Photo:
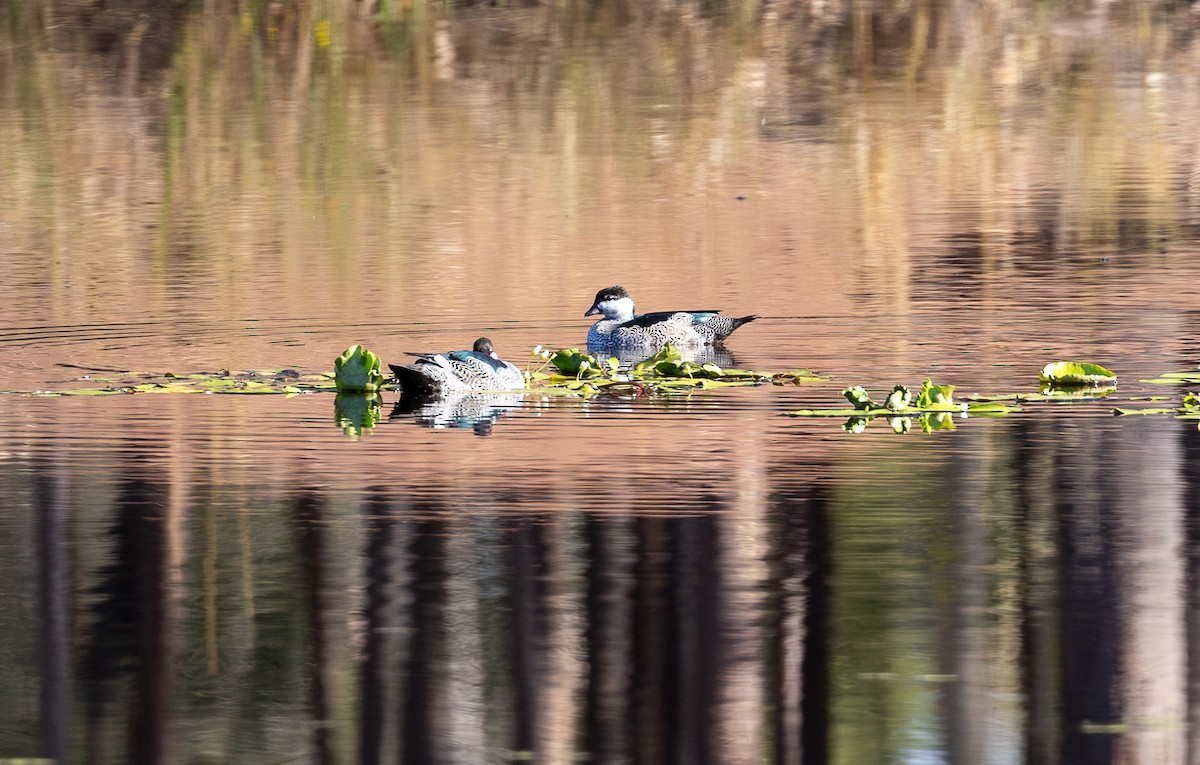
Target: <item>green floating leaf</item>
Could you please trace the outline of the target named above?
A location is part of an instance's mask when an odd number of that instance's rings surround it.
[[[950,385],[938,385],[933,383],[931,379],[925,379],[917,395],[915,405],[919,408],[927,407],[940,404],[945,405],[953,405],[953,392],[956,386]]]
[[[1014,412],[1022,411],[1020,407],[1015,405],[1011,406],[996,402],[986,402],[975,404],[968,404],[966,411],[968,415],[988,416],[1005,415]]]
[[[670,374],[670,370],[677,369],[683,362],[681,354],[676,347],[667,343],[660,351],[653,356],[634,365],[631,370],[631,374],[636,377],[652,376],[656,375],[679,376]]]
[[[199,393],[203,391],[191,385],[174,383],[170,384],[146,383],[133,386],[134,391],[140,393]]]
[[[1114,407],[1111,412],[1117,416],[1142,415],[1153,415],[1178,414],[1181,410],[1174,408],[1136,408]]]
[[[1046,386],[1035,393],[1007,393],[973,394],[967,397],[971,401],[981,402],[985,401],[1056,402],[1090,401],[1102,398],[1115,391],[1115,387],[1094,387],[1082,388],[1078,387],[1058,388]]]
[[[1165,373],[1158,378],[1141,380],[1142,383],[1161,384],[1195,384],[1200,383],[1200,371],[1189,371],[1185,372],[1171,372]]]
[[[562,375],[566,375],[575,376],[580,372],[583,361],[589,357],[585,354],[581,353],[578,348],[572,348],[558,350],[552,354],[549,360]]]
[[[353,345],[346,349],[334,362],[335,383],[338,390],[345,392],[366,392],[378,390],[386,381],[380,370],[380,358],[360,345]]]
[[[1063,362],[1051,362],[1044,366],[1039,373],[1039,380],[1061,386],[1110,385],[1116,384],[1116,375],[1111,371],[1099,365],[1077,362]]]
[[[1179,419],[1200,419],[1200,396],[1192,392],[1188,392],[1184,395],[1181,406],[1172,408],[1166,407],[1155,407],[1139,408],[1117,407],[1112,410],[1113,414],[1117,416],[1140,415],[1162,415],[1169,414],[1174,415]]]
[[[757,379],[734,379],[730,380],[722,379],[701,379],[699,387],[703,389],[712,389],[726,387],[749,387],[758,385]]]

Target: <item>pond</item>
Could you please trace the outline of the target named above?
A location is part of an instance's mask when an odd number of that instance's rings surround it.
[[[1177,407],[1200,383],[1153,382],[1200,362],[1200,24],[1188,3],[561,2],[557,4],[22,2],[0,4],[0,351],[0,757],[69,762],[698,763],[1187,763],[1200,756],[1200,439],[1195,417],[1113,415],[1113,408]],[[409,411],[389,389],[373,419],[330,392],[66,395],[196,374],[327,373],[345,348],[362,343],[391,364],[491,337],[500,356],[535,371],[534,347],[584,347],[596,290],[624,284],[641,310],[708,309],[760,317],[729,337],[719,365],[761,371],[815,370],[819,379],[729,387],[560,395],[539,385],[521,395]],[[861,384],[876,398],[927,379],[1018,406],[1005,416],[954,415],[926,429],[919,418],[788,417],[797,410],[847,407],[842,389]],[[1109,394],[1039,400],[1039,369],[1063,359],[1105,365],[1119,380]]]

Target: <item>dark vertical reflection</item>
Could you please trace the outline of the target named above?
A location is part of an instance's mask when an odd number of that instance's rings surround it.
[[[1186,427],[1182,437],[1185,528],[1185,636],[1187,656],[1186,703],[1185,717],[1187,724],[1185,761],[1190,765],[1200,765],[1200,431],[1196,428]]]
[[[806,508],[800,500],[789,498],[775,503],[772,509],[773,539],[768,576],[770,595],[768,601],[769,643],[765,656],[765,688],[774,737],[775,761],[778,765],[799,765],[803,761],[801,735],[803,720],[801,705],[804,691],[801,669],[804,658],[804,626],[807,609],[804,570],[807,565],[804,522]]]
[[[33,467],[40,568],[40,604],[42,636],[41,675],[39,707],[40,728],[38,742],[38,756],[63,762],[66,749],[68,725],[68,676],[70,621],[70,600],[69,595],[70,569],[67,551],[67,531],[68,515],[66,498],[67,482],[62,467],[56,463],[35,463]]]
[[[772,596],[767,615],[772,624],[771,641],[764,672],[774,735],[775,762],[781,765],[800,765],[804,763],[822,763],[828,761],[829,691],[829,585],[831,558],[828,546],[828,514],[824,489],[817,485],[809,492],[779,499],[771,511],[774,527],[770,582]]]
[[[947,663],[942,672],[953,679],[946,687],[946,748],[950,762],[985,762],[987,753],[989,668],[988,664],[987,565],[993,552],[988,545],[983,492],[988,482],[982,455],[987,448],[977,443],[976,448],[957,451],[944,462],[953,555],[947,575],[949,598],[941,654]],[[971,434],[979,439],[987,434]]]
[[[1025,757],[1028,765],[1050,765],[1057,762],[1060,748],[1059,661],[1061,655],[1056,593],[1059,589],[1056,575],[1060,568],[1054,565],[1053,544],[1057,537],[1055,479],[1055,451],[1046,445],[1052,443],[1052,421],[1029,421],[1020,424],[1014,431],[1014,472],[1017,477],[1017,537],[1022,544],[1018,564],[1021,643],[1020,674],[1025,707],[1024,722]]]
[[[632,603],[634,555],[630,538],[635,521],[625,518],[605,516],[588,518],[586,531],[590,554],[587,575],[586,611],[587,624],[585,637],[588,669],[584,722],[584,746],[591,761],[604,765],[628,762],[630,751],[628,716],[628,697],[632,675]]]
[[[387,678],[392,676],[388,659],[389,635],[392,631],[389,619],[390,592],[392,583],[389,571],[391,543],[395,522],[387,516],[388,505],[386,494],[377,489],[370,492],[364,507],[364,529],[366,540],[364,555],[365,600],[364,604],[365,636],[361,669],[361,685],[358,762],[364,765],[393,761],[383,753],[387,724]]]
[[[116,505],[116,520],[109,532],[117,539],[114,560],[100,572],[99,597],[83,657],[83,673],[88,723],[88,756],[90,762],[162,763],[168,759],[168,723],[171,713],[173,655],[167,605],[167,489],[163,484],[137,476],[138,465],[126,465]],[[129,743],[124,751],[106,737],[112,727],[106,723],[119,701],[119,686],[124,673],[134,672],[133,708],[128,711]]]
[[[720,556],[718,515],[713,514],[675,519],[640,518],[636,522],[638,544],[633,586],[632,677],[630,715],[631,761],[637,763],[703,763],[712,761],[718,752],[716,712],[723,667],[727,628],[720,584],[722,561]]]
[[[668,746],[674,763],[711,763],[719,750],[713,736],[718,727],[714,718],[725,636],[720,578],[723,565],[718,544],[718,519],[715,514],[669,521],[670,549],[670,607],[672,619],[668,623],[668,652],[661,657],[666,665],[664,697],[668,711],[669,731]]]
[[[825,487],[817,486],[809,503],[807,529],[808,573],[805,583],[807,606],[802,627],[803,641],[799,691],[801,695],[801,759],[809,765],[819,765],[830,761],[829,741],[831,724],[830,707],[832,703],[830,642],[832,605],[831,586],[833,575],[833,564],[829,504]]]
[[[325,567],[327,541],[323,524],[323,504],[312,490],[303,490],[296,498],[295,512],[300,539],[301,574],[306,599],[310,645],[310,707],[312,718],[312,750],[315,763],[330,763],[334,761],[332,740],[331,709],[329,679],[329,654],[325,631],[327,611],[324,592],[326,576]]]
[[[545,543],[542,526],[536,518],[522,517],[510,521],[512,589],[512,643],[513,681],[515,701],[514,738],[513,749],[519,753],[538,753],[543,751],[543,742],[538,738],[539,724],[546,710],[543,695],[546,683],[542,662],[545,646],[546,629],[544,619],[545,588],[542,573],[545,567]]]
[[[632,654],[633,665],[630,707],[630,728],[632,740],[632,762],[637,763],[669,763],[665,718],[668,707],[662,693],[665,680],[666,659],[674,649],[667,634],[672,615],[668,611],[668,580],[665,564],[668,554],[667,520],[641,517],[636,520],[637,556],[633,591],[634,619]]]
[[[1061,552],[1062,740],[1061,763],[1109,763],[1113,757],[1115,736],[1094,726],[1116,725],[1123,719],[1119,701],[1119,676],[1120,622],[1115,559],[1116,525],[1108,482],[1106,441],[1080,431],[1078,421],[1056,421],[1055,441],[1061,451],[1055,478],[1054,494],[1059,498],[1059,548]]]
[[[441,519],[419,521],[414,524],[410,547],[411,563],[411,610],[413,627],[404,674],[407,683],[403,700],[401,743],[402,762],[406,765],[432,764],[443,762],[436,744],[441,722],[439,715],[443,711],[444,683],[447,666],[444,653],[446,638],[446,585],[445,536],[447,532],[447,523]]]

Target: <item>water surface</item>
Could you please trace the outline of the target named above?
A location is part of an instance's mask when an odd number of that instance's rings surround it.
[[[542,6],[106,4],[12,2],[0,8],[0,388],[0,719],[0,757],[45,757],[67,762],[1185,763],[1200,753],[1198,543],[1200,433],[1193,420],[1111,417],[1111,407],[1183,391],[1142,381],[1197,365],[1200,76],[1195,14],[1186,4],[874,3],[561,4]],[[595,290],[621,283],[645,310],[706,307],[762,316],[730,338],[731,364],[759,370],[818,369],[823,382],[586,401],[531,393],[473,421],[460,410],[393,414],[390,392],[375,428],[345,433],[332,394],[33,397],[131,373],[271,369],[325,372],[344,347],[362,342],[390,361],[491,336],[501,354],[525,366],[532,346],[582,346]],[[1062,358],[1104,363],[1121,379],[1112,401],[1031,404],[1009,417],[957,419],[955,430],[898,434],[882,419],[856,435],[838,421],[784,418],[794,408],[837,405],[841,388],[859,383],[878,393],[930,377],[966,393],[1034,392],[1040,366]]]

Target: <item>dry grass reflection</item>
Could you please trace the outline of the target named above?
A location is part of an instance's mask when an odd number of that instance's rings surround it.
[[[842,308],[865,293],[902,313],[912,307],[917,254],[970,235],[970,260],[937,264],[950,275],[1006,277],[986,289],[1023,289],[1023,269],[1055,269],[1080,254],[1168,250],[1195,213],[1196,142],[1185,127],[1197,121],[1190,86],[1199,65],[1186,4],[1097,5],[1086,10],[1028,4],[731,3],[636,7],[618,3],[503,8],[381,5],[373,14],[358,3],[268,4],[241,12],[217,2],[195,11],[133,3],[99,11],[82,2],[10,4],[0,43],[8,62],[1,83],[5,271],[16,282],[48,267],[48,279],[7,309],[47,322],[76,323],[100,310],[118,320],[130,305],[188,316],[351,315],[365,304],[394,307],[405,320],[456,315],[459,290],[476,295],[478,312],[495,317],[528,314],[530,285],[554,285],[557,294],[585,293],[635,264],[654,283],[686,270],[703,293],[729,277],[728,252],[741,250],[755,267],[738,273],[737,289],[769,300],[779,280],[801,282],[809,272],[846,275],[807,295],[816,310]],[[1164,298],[1191,292],[1163,274]],[[750,194],[754,212],[733,214],[737,194]]]

